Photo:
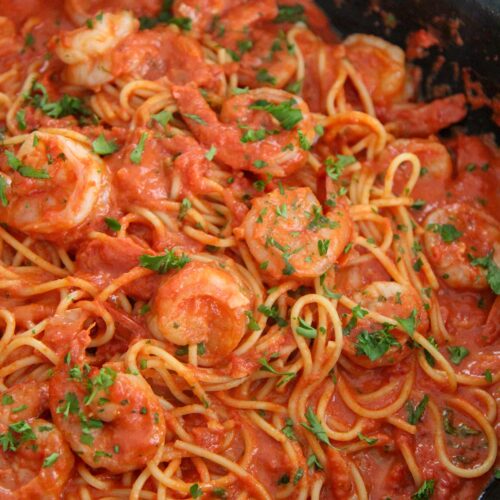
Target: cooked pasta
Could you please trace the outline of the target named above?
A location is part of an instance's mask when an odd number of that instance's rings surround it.
[[[239,0],[88,0],[0,1],[0,321],[0,498],[133,499],[213,498],[256,499],[475,498],[493,475],[497,454],[497,426],[500,232],[497,184],[500,155],[491,137],[466,136],[457,129],[442,140],[437,134],[466,116],[465,97],[459,94],[427,103],[418,102],[418,73],[409,70],[404,50],[374,36],[356,33],[340,41],[313,1]]]

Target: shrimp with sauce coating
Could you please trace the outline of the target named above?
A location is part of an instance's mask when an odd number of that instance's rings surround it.
[[[85,347],[89,341],[89,334],[84,331],[77,335],[64,362],[58,365],[50,381],[49,402],[52,419],[75,453],[92,468],[104,468],[113,473],[122,473],[144,467],[164,441],[166,432],[163,410],[159,400],[147,382],[138,375],[125,373],[120,363],[106,364],[99,369],[85,363]]]
[[[2,444],[0,451],[0,498],[7,500],[30,500],[34,498],[58,498],[62,495],[64,487],[70,476],[74,463],[74,458],[60,431],[51,423],[42,419],[36,419],[31,421],[21,420],[10,425],[0,424],[0,437]]]
[[[456,203],[438,208],[428,215],[425,221],[425,228],[424,241],[426,254],[442,279],[452,288],[482,290],[488,288],[487,270],[489,266],[487,261],[492,258],[492,266],[500,264],[499,250],[500,240],[500,228],[498,222],[484,211],[476,209],[466,204]]]
[[[406,80],[405,63],[405,54],[401,48],[373,35],[353,34],[344,40],[343,44],[346,49],[346,55],[360,75],[375,104],[379,105],[396,100],[403,94]]]
[[[109,202],[109,176],[106,164],[97,156],[81,144],[65,136],[40,131],[29,134],[15,155],[12,151],[5,151],[7,165],[2,174],[6,186],[5,193],[6,199],[0,209],[0,218],[11,226],[33,236],[49,240],[58,239],[94,221],[106,212]]]
[[[253,200],[253,204],[242,225],[236,231],[237,235],[245,239],[250,251],[265,274],[273,279],[281,279],[285,276],[295,279],[310,279],[325,273],[335,262],[348,242],[351,234],[352,222],[346,205],[339,200],[336,207],[324,214],[320,203],[309,188],[287,189],[279,189]]]
[[[306,163],[308,154],[304,146],[312,144],[316,137],[313,121],[306,103],[296,96],[280,90],[265,88],[257,89],[228,99],[224,102],[219,119],[216,114],[209,106],[199,91],[193,85],[173,87],[173,95],[177,102],[179,108],[192,132],[199,142],[208,148],[212,146],[216,148],[215,158],[236,170],[249,170],[262,175],[268,174],[278,177],[283,177],[294,172]]]
[[[354,300],[358,301],[358,305],[344,327],[344,353],[355,363],[367,368],[392,365],[400,361],[410,354],[411,350],[407,345],[408,335],[401,327],[393,327],[385,324],[381,325],[371,318],[365,317],[368,311],[380,314],[392,319],[409,320],[420,333],[425,333],[429,325],[428,315],[424,308],[423,302],[417,291],[410,285],[405,285],[390,281],[374,281],[353,296]]]
[[[163,337],[178,346],[203,343],[203,353],[198,356],[199,363],[203,365],[211,365],[226,358],[236,348],[246,331],[247,317],[245,313],[253,309],[253,295],[239,277],[231,262],[227,261],[218,265],[199,262],[191,262],[175,274],[165,277],[154,298],[151,313],[148,318],[148,323],[152,332],[159,337]]]
[[[58,57],[67,65],[63,72],[63,79],[70,84],[91,88],[97,88],[115,79],[112,70],[112,58],[113,50],[124,38],[138,30],[140,22],[129,12],[124,11],[116,13],[104,13],[93,21],[91,27],[85,26],[69,32],[63,32],[55,41],[55,51]]]

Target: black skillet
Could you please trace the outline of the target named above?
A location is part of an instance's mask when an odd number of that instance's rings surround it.
[[[431,28],[437,32],[443,43],[442,47],[431,49],[428,57],[419,62],[423,68],[424,80],[432,78],[432,85],[422,85],[421,96],[423,100],[430,100],[434,97],[433,90],[443,84],[449,85],[450,94],[463,91],[462,77],[456,78],[458,68],[471,68],[474,79],[480,81],[486,94],[490,97],[500,94],[500,0],[316,0],[331,20],[333,27],[344,36],[354,32],[374,34],[403,47],[409,33],[421,28]],[[471,110],[466,118],[460,125],[470,134],[494,133],[500,144],[500,129],[491,121],[491,110],[485,107],[477,110]],[[480,500],[500,500],[500,480],[492,480],[480,497]],[[441,55],[445,57],[445,62],[436,75],[431,70],[434,61]],[[449,25],[451,20],[451,26],[457,26],[462,45]]]

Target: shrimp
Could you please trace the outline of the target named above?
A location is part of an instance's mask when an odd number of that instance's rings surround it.
[[[253,0],[249,1],[235,0],[173,0],[173,14],[177,17],[186,17],[191,20],[192,32],[198,37],[210,30],[221,45],[226,45],[229,40],[249,30],[252,25],[259,21],[272,20],[278,12],[275,0]]]
[[[331,210],[324,215],[320,204],[310,188],[278,189],[252,201],[252,207],[241,226],[234,231],[238,237],[244,237],[251,253],[267,276],[276,280],[282,279],[287,276],[291,278],[308,279],[319,276],[327,271],[335,262],[350,239],[352,228],[352,224],[347,207],[339,201],[335,210]]]
[[[444,198],[447,187],[447,182],[451,179],[453,167],[451,157],[445,146],[439,142],[429,139],[398,139],[388,145],[376,160],[375,169],[381,171],[387,169],[393,159],[401,153],[414,153],[420,161],[421,167],[420,176],[412,192],[413,198],[421,198],[428,202],[432,202]],[[394,179],[395,188],[393,192],[400,193],[411,175],[410,164],[405,162],[396,172]]]
[[[16,156],[10,152],[5,152],[10,169],[7,174],[2,174],[7,186],[5,191],[7,206],[0,208],[0,217],[7,224],[30,235],[50,240],[60,239],[65,244],[68,233],[93,222],[107,211],[110,193],[107,165],[96,155],[80,144],[62,135],[43,132],[34,132],[28,136],[19,149]]]
[[[305,164],[307,160],[307,152],[300,146],[305,142],[312,144],[316,137],[313,121],[306,104],[302,99],[281,90],[264,88],[253,90],[241,95],[237,95],[225,101],[219,119],[196,88],[190,86],[173,86],[173,95],[192,132],[199,142],[208,148],[212,146],[216,148],[215,158],[233,168],[253,171],[260,174],[281,177],[288,175]],[[282,127],[272,113],[281,118]]]
[[[30,381],[17,384],[0,395],[2,402],[0,406],[0,424],[7,425],[17,422],[37,417],[47,409],[48,405],[48,384],[35,381]]]
[[[277,29],[255,30],[253,33],[252,49],[242,55],[238,73],[238,81],[240,86],[249,86],[253,88],[262,86],[261,75],[265,73],[273,87],[279,88],[283,88],[293,76],[296,72],[297,62],[296,57],[290,52],[286,36],[282,30]],[[237,47],[245,47],[245,39],[237,41]]]
[[[114,79],[112,71],[112,59],[113,49],[125,38],[139,29],[139,21],[129,12],[123,11],[116,13],[105,13],[94,20],[91,26],[82,27],[69,32],[64,32],[55,39],[55,51],[58,57],[67,65],[63,72],[63,79],[70,84],[96,89]]]
[[[199,262],[190,262],[182,270],[171,276],[167,276],[161,284],[153,301],[151,312],[147,318],[150,329],[157,337],[164,338],[179,346],[203,343],[205,353],[197,358],[201,365],[212,365],[228,357],[237,346],[246,331],[247,318],[245,313],[252,310],[254,299],[252,293],[239,278],[233,264],[229,261],[217,265]]]
[[[407,319],[411,317],[415,325],[415,330],[424,334],[429,328],[429,320],[421,298],[416,290],[411,285],[404,285],[390,281],[375,281],[353,295],[353,299],[359,304],[361,313],[349,316],[344,327],[344,352],[355,363],[367,368],[392,365],[400,361],[410,353],[410,349],[407,344],[408,334],[399,327],[389,327],[381,325],[372,319],[363,316],[367,311],[381,314],[389,318]]]
[[[465,289],[469,288],[479,290],[488,288],[486,259],[491,258],[498,266],[500,262],[499,248],[500,242],[500,228],[498,222],[492,217],[481,210],[476,209],[465,203],[457,203],[439,208],[429,214],[425,220],[425,228],[424,241],[426,253],[435,269],[450,288]]]
[[[387,123],[390,132],[400,137],[427,137],[433,134],[437,134],[441,130],[461,121],[467,115],[466,99],[463,94],[457,94],[444,98],[435,100],[428,103],[409,103],[397,104],[386,109],[382,108],[377,110],[379,118],[383,123]]]
[[[220,88],[223,77],[222,68],[216,64],[210,64],[205,61],[202,46],[192,37],[184,35],[177,30],[170,27],[159,27],[154,30],[147,30],[132,34],[121,41],[112,52],[112,64],[110,70],[114,78],[125,75],[138,79],[156,80],[166,76],[171,83],[182,85],[192,82],[199,86],[216,91]]]
[[[0,452],[0,498],[7,500],[29,500],[35,498],[60,498],[72,471],[74,463],[74,458],[60,431],[46,420],[37,419],[29,422],[22,420],[8,426],[0,423],[0,435],[4,444]]]
[[[164,442],[166,430],[163,411],[159,400],[147,382],[138,375],[123,373],[121,363],[109,363],[100,368],[92,367],[85,363],[85,348],[90,340],[88,332],[82,331],[74,340],[64,362],[57,366],[49,387],[49,405],[53,421],[75,453],[92,468],[104,468],[113,473],[122,473],[144,467],[157,451],[158,446]]]
[[[111,11],[116,10],[131,10],[137,17],[142,16],[152,16],[157,14],[161,5],[161,0],[64,0],[64,9],[68,16],[74,24],[81,26],[94,16],[105,10]]]
[[[343,43],[348,58],[359,73],[368,91],[376,105],[381,105],[399,98],[404,92],[406,78],[405,67],[405,55],[402,49],[376,36],[359,34],[353,34],[346,38]]]

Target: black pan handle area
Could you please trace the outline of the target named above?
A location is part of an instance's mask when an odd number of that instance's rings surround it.
[[[419,62],[424,71],[424,80],[432,75],[432,88],[436,89],[445,84],[449,87],[449,93],[463,92],[463,82],[458,68],[470,68],[474,80],[480,81],[486,94],[490,97],[500,94],[500,0],[316,0],[330,18],[334,28],[344,36],[357,32],[374,34],[405,48],[407,36],[412,32],[422,28],[429,28],[438,35],[443,43],[441,47],[431,49],[429,57]],[[500,139],[500,130],[491,119],[491,110],[485,107],[471,112],[463,123],[467,132],[472,134],[493,133]],[[444,56],[445,62],[437,73],[430,72],[438,56]],[[429,100],[436,97],[428,86],[422,85],[422,98]]]
[[[500,0],[316,0],[330,18],[333,27],[344,37],[352,33],[368,33],[382,37],[404,48],[408,34],[422,28],[431,28],[437,32],[444,43],[444,47],[430,51],[430,57],[420,62],[426,79],[431,73],[431,68],[437,57],[444,56],[445,62],[433,81],[436,86],[448,84],[450,93],[463,91],[462,78],[456,79],[457,68],[470,68],[475,79],[480,81],[486,94],[491,97],[500,94]],[[499,141],[500,131],[491,119],[491,111],[488,107],[470,111],[463,124],[467,132],[473,134],[494,133]],[[481,496],[481,500],[500,500],[500,480],[493,480]],[[430,99],[434,97],[432,90],[423,86],[423,99]]]

